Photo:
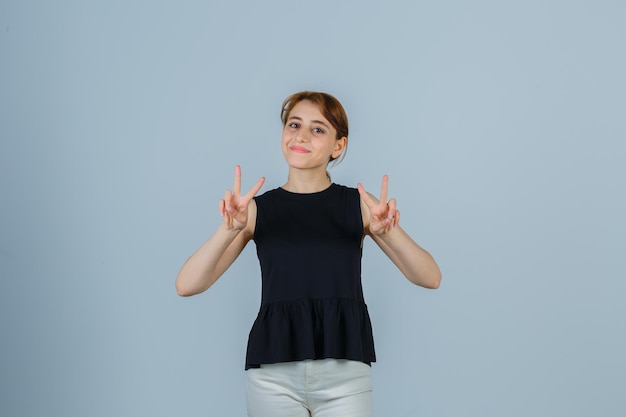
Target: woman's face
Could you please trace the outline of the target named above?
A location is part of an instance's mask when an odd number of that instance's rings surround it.
[[[310,101],[304,100],[297,103],[290,111],[282,133],[282,150],[285,158],[290,167],[301,169],[312,169],[323,168],[324,172],[329,161],[340,156],[347,142],[346,138],[336,139],[337,131],[322,114],[318,106]]]

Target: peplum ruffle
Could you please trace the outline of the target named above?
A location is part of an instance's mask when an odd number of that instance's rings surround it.
[[[323,359],[330,358],[355,360],[370,364],[375,361],[374,343],[370,319],[366,304],[362,301],[348,298],[338,298],[316,299],[304,298],[296,300],[273,302],[262,305],[249,335],[245,369],[258,368],[261,364],[265,364],[313,359]]]

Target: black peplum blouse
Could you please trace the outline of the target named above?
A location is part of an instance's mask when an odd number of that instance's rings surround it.
[[[257,214],[254,238],[262,274],[262,297],[260,310],[249,334],[245,369],[258,367],[262,364],[328,358],[357,360],[369,364],[376,360],[370,318],[363,296],[361,281],[361,268],[363,225],[358,190],[333,183],[329,188],[317,193],[305,194],[291,193],[279,187],[255,198],[257,206]]]

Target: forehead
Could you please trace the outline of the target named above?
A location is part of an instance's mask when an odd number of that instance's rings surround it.
[[[302,119],[307,119],[319,121],[329,124],[328,120],[324,116],[321,111],[320,107],[315,103],[311,101],[307,100],[302,100],[292,107],[289,113],[289,118],[294,117],[298,117]]]

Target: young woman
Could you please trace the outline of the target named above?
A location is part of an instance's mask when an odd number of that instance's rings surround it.
[[[356,189],[332,183],[327,171],[328,164],[344,155],[348,141],[348,121],[342,105],[330,94],[304,91],[288,97],[283,104],[281,118],[283,124],[282,151],[289,168],[287,182],[281,187],[255,197],[265,181],[262,177],[246,194],[241,194],[241,169],[236,166],[234,188],[226,192],[219,205],[223,221],[213,235],[185,262],[176,280],[178,295],[188,296],[204,292],[228,269],[250,240],[255,241],[262,274],[262,297],[260,311],[250,333],[246,358],[248,415],[252,417],[371,417],[371,384],[370,365],[375,359],[371,325],[361,286],[361,256],[364,237],[369,235],[411,283],[428,288],[438,288],[441,278],[440,270],[431,255],[414,242],[399,225],[400,216],[395,199],[387,200],[388,180],[384,175],[379,199],[366,192],[360,183]]]

